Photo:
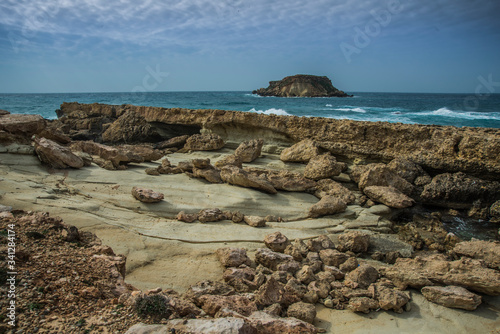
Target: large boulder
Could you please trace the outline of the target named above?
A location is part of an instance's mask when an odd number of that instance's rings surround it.
[[[363,191],[370,199],[376,202],[382,203],[390,207],[399,209],[406,208],[412,206],[415,202],[411,197],[407,196],[397,189],[391,186],[367,186]]]
[[[292,97],[348,97],[349,95],[344,92],[339,90],[333,86],[331,81],[327,76],[303,75],[288,76],[279,81],[270,81],[268,88],[262,88],[253,91],[253,94],[257,94],[263,96]]]
[[[468,310],[474,310],[480,305],[482,300],[481,296],[475,294],[462,287],[456,286],[448,286],[444,287],[428,286],[421,289],[422,293],[426,299],[437,304],[450,308],[456,308]]]
[[[208,151],[221,149],[225,144],[223,140],[219,135],[215,134],[197,134],[188,138],[184,147],[184,150],[199,151]]]
[[[393,281],[399,288],[404,289],[408,286],[419,289],[426,286],[443,285],[456,285],[464,287],[470,290],[489,295],[500,295],[500,272],[486,267],[483,261],[465,258],[454,261],[448,261],[443,255],[437,254],[432,256],[422,257],[418,256],[413,259],[403,258],[398,258],[393,266],[380,269],[383,275]]]
[[[459,173],[447,173],[436,175],[432,180],[432,182],[426,185],[421,195],[421,199],[424,203],[448,208],[461,209],[467,209],[471,207],[475,201],[479,201],[483,204],[488,206],[500,199],[500,183],[496,181],[487,181],[458,172]]]
[[[379,164],[370,164],[365,167],[359,178],[358,186],[360,190],[364,191],[365,187],[376,186],[384,186],[386,187],[391,186],[397,189],[403,193],[409,196],[414,192],[414,186],[410,183],[396,174],[390,170],[387,166]]]
[[[304,176],[310,179],[317,180],[329,178],[334,176],[338,176],[346,168],[346,164],[344,163],[337,162],[335,157],[328,153],[326,154],[319,155],[310,159],[304,171]]]
[[[239,168],[235,166],[224,166],[221,170],[220,175],[223,181],[227,183],[244,187],[253,188],[272,194],[276,194],[277,192],[275,188],[267,181],[263,179],[254,176]]]
[[[19,136],[27,140],[31,140],[31,136],[38,134],[46,128],[46,122],[41,115],[34,115],[14,114],[6,113],[0,116],[0,131],[4,131],[11,134]]]
[[[239,158],[242,162],[246,162],[248,163],[253,161],[259,157],[261,153],[263,144],[264,143],[263,139],[253,139],[253,140],[242,142],[235,151],[235,156]]]
[[[53,168],[81,168],[85,165],[83,159],[71,152],[72,151],[68,148],[60,145],[55,142],[45,138],[35,138],[35,151],[41,161],[46,164]]]
[[[328,215],[332,215],[338,213],[344,212],[347,207],[346,203],[340,199],[330,195],[327,195],[320,199],[320,201],[314,205],[309,209],[309,216],[315,218],[322,216]]]
[[[307,162],[314,157],[320,154],[320,150],[316,142],[311,139],[305,139],[301,141],[288,148],[284,149],[280,155],[280,159],[285,162]]]

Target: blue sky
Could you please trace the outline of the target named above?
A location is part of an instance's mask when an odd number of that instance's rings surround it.
[[[406,92],[474,92],[480,83],[478,77],[490,78],[496,93],[500,91],[500,0],[435,0],[431,1],[403,0],[372,1],[362,0],[319,0],[315,1],[291,0],[186,0],[164,1],[142,0],[3,0],[0,4],[0,93],[19,92],[125,92],[141,90],[150,91],[248,90],[267,86],[268,81],[295,74],[328,75],[337,88],[347,91]]]

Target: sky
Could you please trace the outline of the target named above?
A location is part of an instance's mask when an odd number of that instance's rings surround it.
[[[296,74],[327,75],[336,87],[347,92],[415,92],[448,93],[500,92],[500,0],[384,0],[380,1],[358,0],[167,0],[1,0],[0,5],[0,93],[116,92],[153,91],[249,91],[267,86],[269,81]]]

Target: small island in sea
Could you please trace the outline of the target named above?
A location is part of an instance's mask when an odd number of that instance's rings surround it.
[[[381,333],[425,331],[448,332],[450,328],[493,334],[499,325],[500,255],[497,231],[500,220],[500,129],[388,123],[272,115],[222,110],[72,103],[62,103],[54,121],[35,115],[22,115],[0,110],[0,226],[3,251],[7,255],[8,237],[16,233],[16,311],[5,314],[5,323],[13,315],[24,332],[102,332],[134,334],[151,332],[228,333],[294,333],[363,333],[369,328]],[[448,228],[452,221],[494,225],[492,233],[479,240]],[[3,284],[0,290],[6,295],[10,285]],[[1,308],[6,311],[8,299],[3,299]],[[2,277],[7,277],[7,267],[1,267]]]
[[[255,90],[251,93],[263,96],[290,97],[353,97],[334,87],[330,79],[325,76],[303,75],[295,75],[286,77],[278,81],[270,81],[268,87]]]

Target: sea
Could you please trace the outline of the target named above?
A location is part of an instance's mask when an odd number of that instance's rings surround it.
[[[460,94],[392,93],[349,92],[354,97],[338,98],[295,98],[263,97],[244,91],[215,91],[213,92],[153,92],[121,93],[61,93],[27,94],[0,94],[0,108],[12,113],[29,114],[38,114],[48,119],[56,119],[56,111],[63,102],[96,103],[119,105],[126,104],[171,108],[176,107],[195,109],[212,109],[235,110],[244,112],[309,117],[320,117],[366,121],[383,121],[395,123],[447,125],[459,127],[481,127],[500,128],[500,94]]]

